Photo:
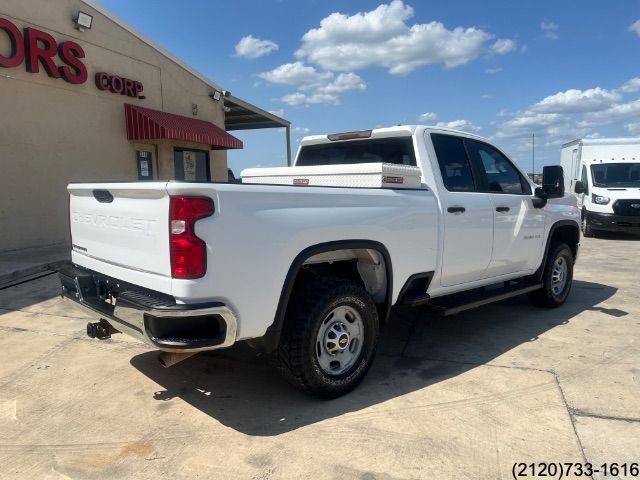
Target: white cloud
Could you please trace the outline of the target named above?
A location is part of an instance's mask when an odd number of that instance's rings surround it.
[[[332,94],[341,93],[349,91],[364,91],[366,88],[366,84],[361,77],[354,73],[340,73],[333,81],[326,85],[322,86],[317,89],[317,92],[327,94]]]
[[[640,19],[639,19],[629,26],[628,29],[629,31],[634,32],[640,37]]]
[[[613,105],[605,110],[588,114],[582,122],[580,122],[580,125],[585,126],[606,125],[634,118],[640,117],[640,99],[625,103]]]
[[[495,67],[497,68],[487,68],[485,69],[485,73],[492,75],[498,73],[502,71],[503,69],[499,67]]]
[[[329,80],[333,77],[333,72],[319,72],[313,67],[304,65],[302,62],[295,62],[281,65],[270,71],[258,74],[259,77],[271,83],[293,86],[300,88],[311,88]]]
[[[339,104],[339,94],[351,91],[362,91],[366,90],[366,84],[361,77],[352,72],[346,73],[341,73],[336,76],[333,72],[326,72],[318,71],[313,67],[304,65],[301,61],[282,65],[270,71],[258,74],[262,78],[271,83],[295,86],[300,91],[283,96],[278,100],[293,106],[317,104]]]
[[[249,35],[242,38],[235,47],[236,56],[251,59],[255,59],[269,54],[279,49],[277,44],[270,40],[263,40],[256,38],[251,35]]]
[[[517,45],[515,41],[510,39],[498,39],[492,46],[491,48],[494,53],[501,55],[503,55],[511,52],[517,50]]]
[[[292,132],[295,134],[306,134],[310,132],[310,129],[306,127],[296,127],[292,129]]]
[[[333,13],[321,20],[319,27],[306,32],[302,38],[302,45],[296,53],[297,58],[304,59],[325,69],[339,71],[352,71],[369,67],[384,67],[392,74],[407,74],[421,66],[442,63],[447,67],[454,67],[462,65],[490,51],[486,44],[494,36],[478,28],[473,27],[467,28],[459,27],[449,30],[441,22],[409,25],[405,22],[414,16],[413,7],[404,4],[402,0],[393,0],[388,4],[383,4],[371,11],[357,13],[350,16],[340,13]],[[495,53],[508,53],[516,44],[510,40],[497,40],[493,46]]]
[[[491,94],[482,94],[481,97],[481,99],[486,100],[492,99],[493,97],[493,95]]]
[[[277,110],[269,110],[268,112],[274,115],[279,117],[283,117],[285,112],[285,110],[283,109],[279,109]]]
[[[438,115],[436,113],[432,112],[427,112],[420,115],[419,114],[418,121],[421,122],[432,122],[437,120],[438,119]]]
[[[625,129],[632,135],[636,136],[640,136],[640,122],[634,122],[625,125]]]
[[[553,22],[547,21],[542,21],[540,27],[544,33],[544,37],[549,39],[554,40],[558,39],[558,34],[559,26]]]
[[[514,129],[528,129],[528,130],[551,126],[560,122],[562,118],[562,115],[554,113],[535,113],[526,111],[505,122],[504,126]]]
[[[609,107],[621,98],[617,92],[596,87],[591,89],[584,90],[570,89],[547,97],[531,107],[531,110],[542,113],[564,113],[591,112],[603,110]]]
[[[620,91],[627,93],[631,93],[635,92],[640,91],[640,77],[636,77],[632,79],[631,79],[623,84],[620,88]]]
[[[340,103],[338,97],[330,94],[314,93],[308,94],[301,92],[297,92],[283,96],[278,100],[291,106],[307,106],[317,104],[332,104],[336,105]]]
[[[480,131],[481,127],[475,125],[471,122],[467,120],[462,119],[446,122],[439,122],[435,125],[438,127],[441,127],[454,129],[471,133],[476,133]]]

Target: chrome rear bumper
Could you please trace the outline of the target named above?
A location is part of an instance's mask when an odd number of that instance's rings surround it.
[[[60,270],[59,275],[62,286],[61,295],[96,320],[105,319],[114,329],[168,352],[195,352],[219,349],[229,347],[235,343],[237,332],[237,319],[233,312],[224,304],[217,302],[201,304],[177,304],[172,297],[156,292],[146,290],[69,263]]]

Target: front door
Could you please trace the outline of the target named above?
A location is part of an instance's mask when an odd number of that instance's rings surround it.
[[[450,286],[474,281],[482,279],[491,259],[493,239],[493,205],[489,195],[478,190],[477,173],[473,170],[464,145],[464,139],[456,136],[439,134],[430,134],[436,154],[442,179],[441,198],[444,220],[444,230],[443,257],[441,267],[441,286]]]
[[[533,207],[531,186],[507,157],[493,147],[483,142],[472,140],[466,140],[467,148],[473,162],[477,163],[485,190],[489,193],[493,204],[494,226],[493,246],[491,262],[486,272],[486,278],[537,269],[540,260],[545,226],[545,216],[543,210]]]

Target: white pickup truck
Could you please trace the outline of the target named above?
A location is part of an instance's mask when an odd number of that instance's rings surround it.
[[[564,184],[561,166],[545,168],[543,187],[537,187],[500,150],[481,137],[457,131],[419,126],[397,127],[304,138],[291,173],[294,185],[156,182],[69,184],[72,263],[60,271],[63,295],[100,320],[87,325],[88,335],[103,339],[118,331],[127,333],[162,350],[161,359],[167,366],[195,352],[225,348],[241,341],[272,353],[284,375],[298,387],[321,397],[335,397],[350,391],[362,380],[371,365],[378,341],[380,324],[387,321],[392,306],[423,305],[445,316],[526,292],[535,305],[560,307],[569,294],[580,237],[580,211],[564,199]],[[407,189],[402,175],[384,177],[380,187],[336,186],[344,184],[339,173],[327,179],[325,172],[363,163],[418,172],[417,187]],[[314,168],[323,173],[323,186],[312,186]]]

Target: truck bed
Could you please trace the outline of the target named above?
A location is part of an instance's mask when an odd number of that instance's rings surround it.
[[[73,184],[69,186],[72,244],[72,261],[78,265],[115,278],[173,296],[178,304],[220,301],[240,314],[238,339],[261,336],[271,321],[263,319],[264,312],[275,312],[287,272],[296,256],[308,247],[326,242],[357,239],[373,240],[387,246],[394,269],[393,295],[396,299],[406,278],[417,271],[433,271],[437,259],[438,211],[433,193],[429,190],[400,190],[373,188],[343,188],[169,182]],[[204,196],[213,199],[216,213],[195,223],[195,234],[206,242],[207,272],[203,278],[188,280],[171,278],[169,261],[169,196]]]

